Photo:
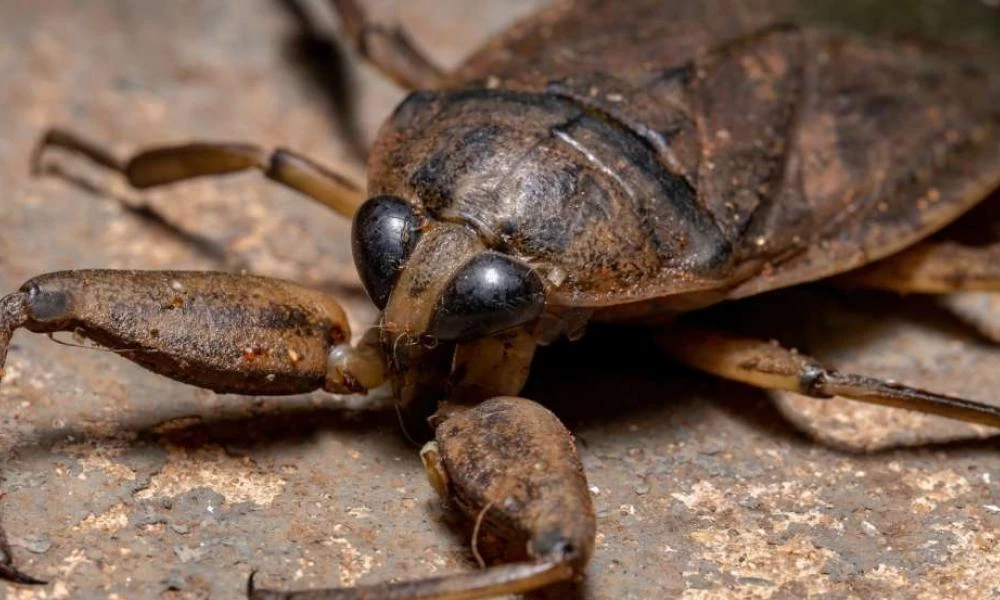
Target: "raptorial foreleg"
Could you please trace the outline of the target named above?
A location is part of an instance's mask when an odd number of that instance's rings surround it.
[[[331,296],[288,282],[269,278],[213,272],[173,272],[84,270],[50,273],[29,280],[19,290],[0,299],[0,380],[13,333],[20,328],[39,333],[70,332],[83,336],[155,372],[183,382],[220,392],[265,395],[296,394],[322,388],[335,393],[362,393],[384,381],[385,369],[381,356],[366,337],[355,347],[350,346],[350,332],[344,311]],[[0,578],[19,583],[42,583],[12,567],[11,551],[0,528]]]
[[[458,507],[463,513],[506,540],[521,543],[527,557],[517,562],[492,566],[476,571],[417,580],[358,587],[321,590],[283,591],[251,589],[252,600],[326,599],[331,600],[387,599],[400,600],[466,600],[524,592],[580,577],[592,553],[596,534],[596,520],[583,469],[571,436],[555,415],[532,401],[516,397],[496,397],[471,408],[445,405],[436,418],[436,440],[425,446],[421,454],[431,483],[444,498]]]

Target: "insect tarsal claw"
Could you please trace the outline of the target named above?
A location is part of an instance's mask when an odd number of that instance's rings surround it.
[[[4,580],[16,583],[28,585],[45,585],[47,582],[28,575],[14,568],[12,564],[13,558],[5,532],[0,527],[0,580]],[[0,494],[1,499],[3,494]]]

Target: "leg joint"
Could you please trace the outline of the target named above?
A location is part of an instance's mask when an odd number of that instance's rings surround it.
[[[799,393],[815,398],[824,399],[832,397],[823,390],[827,381],[828,371],[820,365],[814,362],[809,362],[802,367],[799,373]]]

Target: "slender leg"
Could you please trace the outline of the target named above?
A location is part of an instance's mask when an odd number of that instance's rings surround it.
[[[360,55],[382,72],[385,76],[404,88],[410,90],[429,90],[439,87],[444,76],[443,71],[422,53],[403,30],[370,22],[365,13],[356,0],[331,0],[333,6],[339,15],[344,30]]]
[[[981,246],[970,246],[948,241],[926,241],[870,266],[844,275],[838,280],[846,285],[906,293],[944,294],[959,291],[1000,291],[1000,244]]]
[[[657,340],[666,351],[680,362],[715,375],[765,389],[785,390],[816,398],[842,397],[862,402],[911,410],[994,427],[1000,427],[1000,408],[980,403],[938,394],[860,375],[846,374],[827,368],[813,358],[764,341],[680,324],[656,334]]]
[[[105,149],[71,132],[59,129],[51,129],[42,136],[32,156],[32,171],[37,173],[41,172],[43,154],[47,148],[58,148],[79,154],[104,167],[122,174],[135,187],[141,189],[163,185],[203,176],[219,175],[254,169],[262,171],[269,179],[296,190],[347,217],[351,217],[364,200],[363,191],[359,186],[342,176],[332,172],[305,157],[285,149],[280,149],[270,152],[251,144],[227,143],[194,143],[149,149],[139,152],[127,160],[121,160]]]
[[[311,3],[306,0],[279,0],[282,6],[297,25],[296,30],[288,39],[289,58],[291,63],[302,69],[305,75],[322,90],[324,95],[330,101],[331,115],[339,130],[338,135],[346,144],[359,164],[363,165],[367,162],[368,146],[358,113],[358,97],[353,66],[347,59],[349,49],[338,43],[332,31],[327,31],[314,16]]]
[[[514,397],[497,397],[469,409],[454,406],[438,411],[435,441],[426,445],[421,453],[430,481],[440,494],[469,516],[509,540],[522,542],[527,551],[527,561],[488,567],[480,571],[397,583],[354,588],[281,592],[250,587],[252,600],[301,599],[383,599],[466,600],[528,591],[580,576],[592,552],[596,530],[594,512],[583,469],[568,431],[551,412],[530,400]]]

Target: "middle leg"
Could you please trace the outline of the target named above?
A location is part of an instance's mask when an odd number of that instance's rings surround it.
[[[57,148],[83,156],[104,167],[123,175],[134,188],[145,189],[199,177],[221,175],[256,169],[273,181],[293,189],[349,218],[364,200],[363,190],[359,185],[305,157],[292,151],[280,148],[272,152],[252,144],[200,142],[142,150],[126,160],[120,159],[107,149],[72,132],[56,128],[48,131],[41,137],[32,155],[32,171],[39,174],[42,170],[42,161],[45,151],[50,148]]]

